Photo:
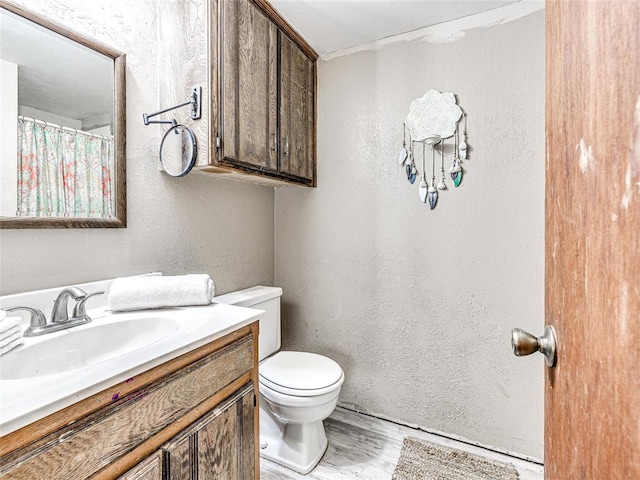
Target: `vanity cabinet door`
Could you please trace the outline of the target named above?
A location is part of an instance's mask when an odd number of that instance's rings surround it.
[[[280,65],[280,122],[281,128],[280,173],[284,175],[290,175],[310,185],[314,185],[315,175],[315,62],[308,58],[292,40],[284,34],[280,33],[281,56]]]
[[[254,403],[254,387],[249,384],[215,408],[202,419],[189,427],[184,432],[162,447],[165,455],[165,469],[168,473],[167,480],[253,480],[258,478],[257,471],[260,463],[256,462],[255,437],[255,422],[257,418]]]
[[[120,480],[163,480],[162,456],[162,452],[158,451],[117,479]]]
[[[260,171],[277,172],[277,27],[250,0],[222,0],[220,4],[221,21],[219,66],[221,103],[221,164],[251,171]]]

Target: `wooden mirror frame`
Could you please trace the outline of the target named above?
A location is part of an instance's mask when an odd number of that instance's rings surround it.
[[[0,229],[47,228],[126,228],[126,168],[125,145],[126,130],[125,79],[126,58],[125,54],[101,43],[78,34],[56,24],[6,0],[0,0],[0,7],[37,24],[112,59],[114,63],[114,130],[115,180],[114,184],[116,200],[115,205],[115,219],[49,217],[0,217]]]

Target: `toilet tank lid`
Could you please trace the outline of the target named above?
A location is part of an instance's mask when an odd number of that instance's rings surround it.
[[[259,303],[281,296],[283,292],[281,287],[259,286],[249,288],[214,297],[212,301],[215,303],[228,304],[246,307],[250,307]]]

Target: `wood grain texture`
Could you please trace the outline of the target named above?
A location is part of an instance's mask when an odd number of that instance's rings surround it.
[[[640,376],[638,370],[640,355],[640,31],[640,3],[636,1],[603,2],[553,0],[546,3],[546,122],[547,136],[546,225],[546,323],[556,326],[559,344],[557,368],[547,371],[545,407],[545,479],[640,479]]]
[[[189,480],[195,477],[193,456],[195,447],[191,428],[189,430],[173,439],[166,445],[162,447],[164,454],[166,476],[166,480]]]
[[[185,425],[189,425],[205,415],[226,398],[250,381],[251,377],[251,373],[247,372],[225,388],[219,391],[190,411],[181,418],[157,434],[151,437],[126,455],[113,462],[107,467],[92,477],[92,480],[109,480],[113,478],[121,472],[125,471],[151,454],[157,449],[176,435],[183,429]]]
[[[280,38],[281,53],[280,70],[280,118],[281,132],[280,173],[296,177],[309,184],[314,184],[315,146],[315,113],[314,108],[315,88],[315,63],[309,59],[305,55],[291,39],[281,33]]]
[[[81,420],[87,416],[111,404],[117,399],[121,399],[146,386],[158,381],[164,377],[188,366],[248,335],[252,335],[252,339],[257,339],[258,321],[252,324],[241,328],[210,343],[167,362],[148,371],[113,386],[78,403],[59,411],[0,438],[0,456],[4,458],[10,453],[40,440],[58,430]]]
[[[126,57],[124,53],[94,40],[67,29],[6,0],[0,0],[0,7],[14,13],[43,27],[112,59],[114,63],[114,146],[115,172],[114,188],[116,197],[115,206],[115,218],[111,219],[85,218],[31,217],[0,217],[0,229],[21,229],[26,228],[49,229],[72,228],[126,228],[126,154],[125,150],[126,142]]]
[[[210,43],[210,2],[206,0],[177,0],[163,3],[158,7],[158,27],[160,32],[158,49],[159,89],[158,106],[152,105],[147,108],[151,111],[159,110],[183,103],[189,99],[193,87],[202,86],[202,100],[201,119],[192,121],[189,107],[182,107],[162,115],[162,119],[176,119],[179,124],[183,124],[191,128],[196,136],[198,156],[196,161],[197,165],[207,165],[210,148],[211,133],[209,129],[211,112],[216,112],[207,107],[211,104],[211,87],[209,75]],[[164,133],[166,125],[159,129]]]
[[[126,473],[117,479],[119,480],[163,480],[163,459],[162,452],[158,451]]]
[[[239,437],[237,415],[235,406],[238,400],[234,398],[232,401],[226,403],[214,412],[212,416],[208,418],[206,423],[197,429],[197,450],[198,478],[207,479],[238,480],[238,462],[239,452],[238,447]]]
[[[255,424],[254,419],[258,419],[258,413],[254,404],[256,399],[257,393],[252,390],[247,392],[239,399],[237,404],[239,412],[240,428],[240,440],[239,444],[240,462],[240,480],[253,480],[259,478],[259,471],[255,468],[259,466],[259,459],[256,455],[257,451],[257,445],[259,445],[259,440],[256,436]]]
[[[222,144],[223,160],[241,162],[247,168],[275,171],[277,167],[276,151],[272,148],[276,129],[277,87],[276,66],[277,30],[264,14],[247,0],[228,2],[222,2],[222,16],[221,23],[223,30],[222,74],[224,83],[222,89],[222,115],[223,121]]]
[[[47,478],[82,479],[87,478],[134,449],[151,437],[174,425],[190,411],[242,376],[250,375],[253,364],[253,347],[251,338],[244,338],[235,344],[228,346],[181,370],[145,388],[135,392],[112,405],[85,418],[75,424],[49,435],[36,448],[30,447],[15,452],[4,458],[0,471],[7,478]]]

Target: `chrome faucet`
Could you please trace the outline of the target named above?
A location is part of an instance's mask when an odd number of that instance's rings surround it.
[[[88,294],[82,290],[76,287],[69,287],[62,290],[54,302],[50,321],[48,323],[45,317],[41,310],[28,307],[17,307],[4,309],[7,311],[24,310],[30,312],[30,326],[24,333],[25,336],[35,336],[58,331],[91,322],[91,318],[86,314],[86,301],[90,298],[96,295],[104,294],[104,291],[99,291]],[[68,307],[68,302],[70,298],[76,301],[71,318],[69,318]]]
[[[76,301],[80,301],[86,298],[87,296],[86,292],[76,287],[70,287],[63,289],[55,300],[51,315],[51,324],[62,323],[70,321],[68,314],[68,302],[69,298],[72,298]],[[74,318],[70,319],[74,321]]]

